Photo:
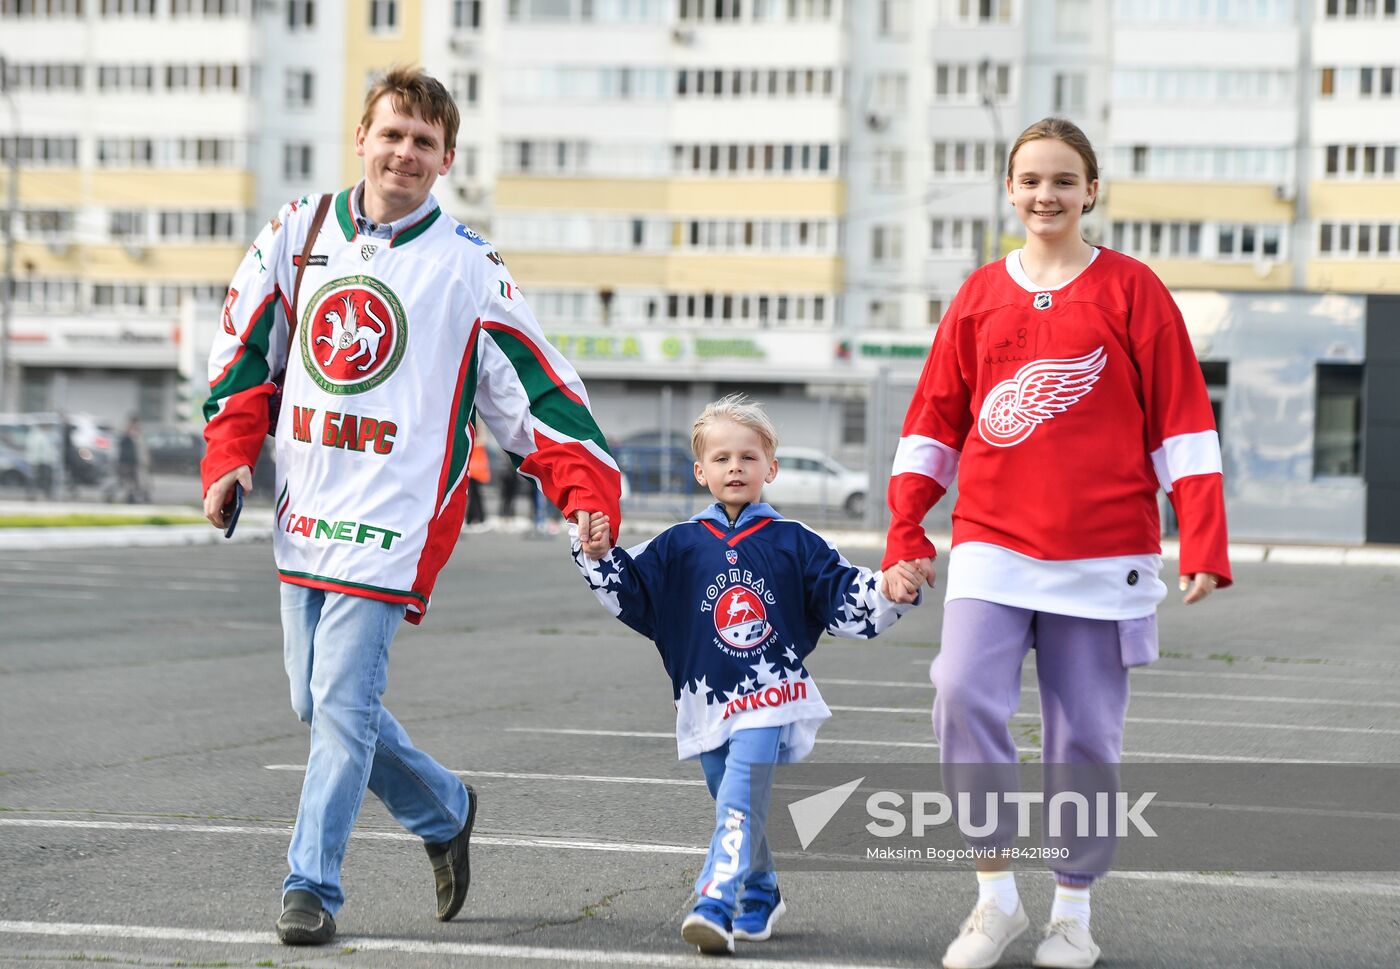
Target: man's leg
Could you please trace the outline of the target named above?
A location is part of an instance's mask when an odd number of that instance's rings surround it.
[[[300,716],[310,698],[311,743],[299,809],[288,857],[290,872],[284,883],[284,893],[300,890],[314,894],[333,916],[344,902],[339,873],[349,836],[367,788],[378,739],[382,694],[387,684],[388,649],[403,615],[403,606],[337,593],[323,593],[308,652],[305,641],[305,624],[315,605],[314,589],[311,596],[284,593],[284,615],[295,624],[288,631],[284,658],[292,678],[293,704]],[[309,651],[309,677],[303,680],[306,663]]]

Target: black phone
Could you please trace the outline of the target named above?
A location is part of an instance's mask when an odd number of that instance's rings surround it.
[[[244,491],[241,483],[235,482],[231,500],[224,506],[223,511],[227,524],[223,535],[226,539],[232,537],[244,504]]]

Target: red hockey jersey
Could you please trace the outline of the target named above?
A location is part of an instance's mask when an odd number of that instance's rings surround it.
[[[942,320],[905,420],[888,490],[892,518],[883,565],[935,554],[921,521],[958,475],[960,492],[953,514],[953,549],[947,579],[948,599],[967,597],[1086,618],[1127,619],[1149,615],[1166,592],[1160,580],[1160,530],[1156,490],[1165,487],[1180,522],[1180,572],[1216,572],[1222,587],[1230,583],[1219,444],[1209,399],[1181,314],[1161,281],[1143,263],[1104,248],[1081,274],[1057,290],[1035,290],[1014,258],[984,266],[969,276]]]

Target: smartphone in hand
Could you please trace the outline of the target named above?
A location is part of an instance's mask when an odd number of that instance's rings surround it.
[[[231,499],[223,508],[223,513],[227,522],[224,534],[225,539],[232,537],[244,504],[244,491],[241,483],[235,482]]]

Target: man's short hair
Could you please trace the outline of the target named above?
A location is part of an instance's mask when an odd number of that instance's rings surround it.
[[[733,394],[708,404],[694,423],[692,434],[692,451],[697,461],[701,460],[706,434],[713,425],[721,421],[730,421],[752,430],[758,435],[767,460],[773,460],[777,445],[777,433],[774,425],[760,404],[751,401],[743,394]]]
[[[389,95],[392,99],[392,106],[398,113],[415,115],[427,123],[441,125],[444,135],[444,151],[453,149],[460,123],[460,113],[451,95],[442,83],[418,67],[395,65],[384,74],[376,78],[366,95],[361,125],[368,132],[376,103],[382,96]]]

